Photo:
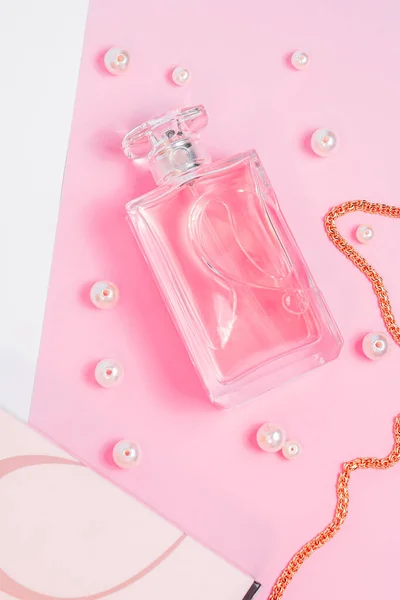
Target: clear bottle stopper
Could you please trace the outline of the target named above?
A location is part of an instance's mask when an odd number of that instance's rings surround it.
[[[208,154],[200,141],[199,131],[203,129],[208,123],[208,115],[203,105],[187,108],[174,110],[154,119],[147,121],[133,129],[125,135],[122,144],[125,155],[130,159],[136,159],[148,155],[150,169],[157,184],[163,183],[172,178],[180,176],[210,161]]]

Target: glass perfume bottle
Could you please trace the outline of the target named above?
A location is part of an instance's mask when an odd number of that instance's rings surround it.
[[[212,402],[228,407],[243,403],[288,379],[338,357],[342,344],[342,338],[280,211],[277,200],[256,152],[253,150],[211,163],[197,133],[209,122],[203,105],[171,112],[142,124],[128,133],[123,140],[124,153],[132,160],[148,154],[150,169],[159,187],[127,204],[128,219],[145,256]]]

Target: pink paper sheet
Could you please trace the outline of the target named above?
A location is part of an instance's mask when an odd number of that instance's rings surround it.
[[[397,42],[400,8],[397,2],[385,0],[377,6],[372,0],[334,3],[254,0],[237,4],[222,0],[194,4],[179,0],[164,3],[96,0],[90,8],[33,403],[30,422],[117,484],[269,586],[295,551],[330,520],[335,502],[335,482],[341,461],[360,455],[383,455],[390,449],[392,418],[398,410],[398,348],[376,365],[361,358],[358,341],[366,332],[384,328],[368,282],[329,243],[322,227],[322,217],[332,205],[357,197],[397,204],[400,85],[397,77],[400,53]],[[342,330],[346,342],[340,359],[270,393],[244,408],[224,413],[210,406],[124,219],[124,204],[153,185],[145,169],[136,171],[120,153],[120,139],[129,128],[169,108],[202,102],[210,111],[210,123],[205,140],[216,157],[255,147],[260,153],[294,234]],[[310,560],[287,591],[287,599],[332,600],[339,598],[392,596],[400,543],[398,501],[400,493],[400,468],[387,473],[358,473],[351,488],[351,512],[345,529],[336,540]],[[373,243],[361,249],[383,275],[400,314],[400,282],[398,277],[399,223],[371,217],[376,233]],[[253,432],[266,420],[277,422],[304,447],[302,458],[292,462],[256,450]],[[133,472],[119,471],[110,461],[110,449],[115,441],[129,436],[143,447],[143,463]],[[115,390],[100,389],[93,381],[93,365],[103,357],[116,357],[126,368],[125,381]],[[114,311],[99,311],[91,306],[88,294],[92,282],[108,278],[119,285],[122,299]],[[308,134],[317,127],[331,127],[341,139],[336,155],[324,160],[309,152]],[[101,53],[112,44],[127,48],[132,56],[129,71],[122,77],[109,76],[101,67]],[[192,69],[192,79],[188,87],[178,88],[168,82],[167,71],[178,63]],[[309,70],[299,73],[289,67],[286,55],[298,47],[311,54]],[[354,214],[339,226],[349,239],[355,226],[366,219]]]

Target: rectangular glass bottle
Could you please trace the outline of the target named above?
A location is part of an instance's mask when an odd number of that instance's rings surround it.
[[[196,132],[208,122],[205,110],[201,106],[170,113],[146,123],[128,133],[124,140],[124,151],[131,159],[148,151],[151,168],[159,187],[128,204],[127,211],[132,227],[163,294],[166,302],[211,400],[225,408],[245,402],[288,379],[338,357],[342,343],[341,336],[280,211],[276,197],[255,150],[210,163]]]

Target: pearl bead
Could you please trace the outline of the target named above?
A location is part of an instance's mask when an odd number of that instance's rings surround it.
[[[138,445],[128,440],[121,440],[114,445],[113,452],[113,459],[116,465],[121,468],[125,469],[133,467],[137,465],[139,461],[140,457],[140,451]]]
[[[185,68],[178,66],[173,70],[172,75],[172,79],[173,81],[176,85],[181,86],[185,84],[189,81],[191,75],[189,70]]]
[[[332,153],[336,147],[338,142],[337,137],[335,133],[329,130],[325,129],[318,129],[312,134],[311,141],[311,146],[313,151],[318,155],[322,157],[325,157]]]
[[[359,242],[364,243],[364,244],[369,242],[373,237],[374,236],[374,232],[372,228],[368,225],[361,225],[357,228],[356,232],[356,236]]]
[[[291,440],[287,440],[289,441],[286,441],[282,448],[282,453],[285,458],[291,460],[297,458],[298,456],[301,452],[301,446],[298,441]]]
[[[104,63],[106,68],[110,73],[115,75],[122,74],[127,68],[130,62],[130,58],[128,52],[119,48],[110,48],[106,53],[104,57]]]
[[[112,359],[103,359],[96,365],[95,372],[95,378],[98,384],[106,388],[115,386],[122,380],[124,373],[124,369],[120,363]]]
[[[260,448],[266,452],[276,452],[280,450],[284,444],[286,440],[286,435],[283,429],[276,425],[270,423],[266,423],[260,427],[257,433],[257,442]]]
[[[306,52],[302,51],[297,51],[292,54],[291,59],[291,63],[294,68],[298,70],[302,70],[304,69],[309,65],[310,59],[309,55]]]
[[[116,285],[109,281],[99,281],[94,283],[90,291],[90,297],[93,304],[98,308],[102,309],[106,309],[114,307],[117,303],[119,298],[119,291]]]
[[[386,355],[390,348],[389,337],[384,333],[376,332],[372,332],[365,336],[362,342],[362,348],[365,356],[372,360],[376,360],[381,358]]]

